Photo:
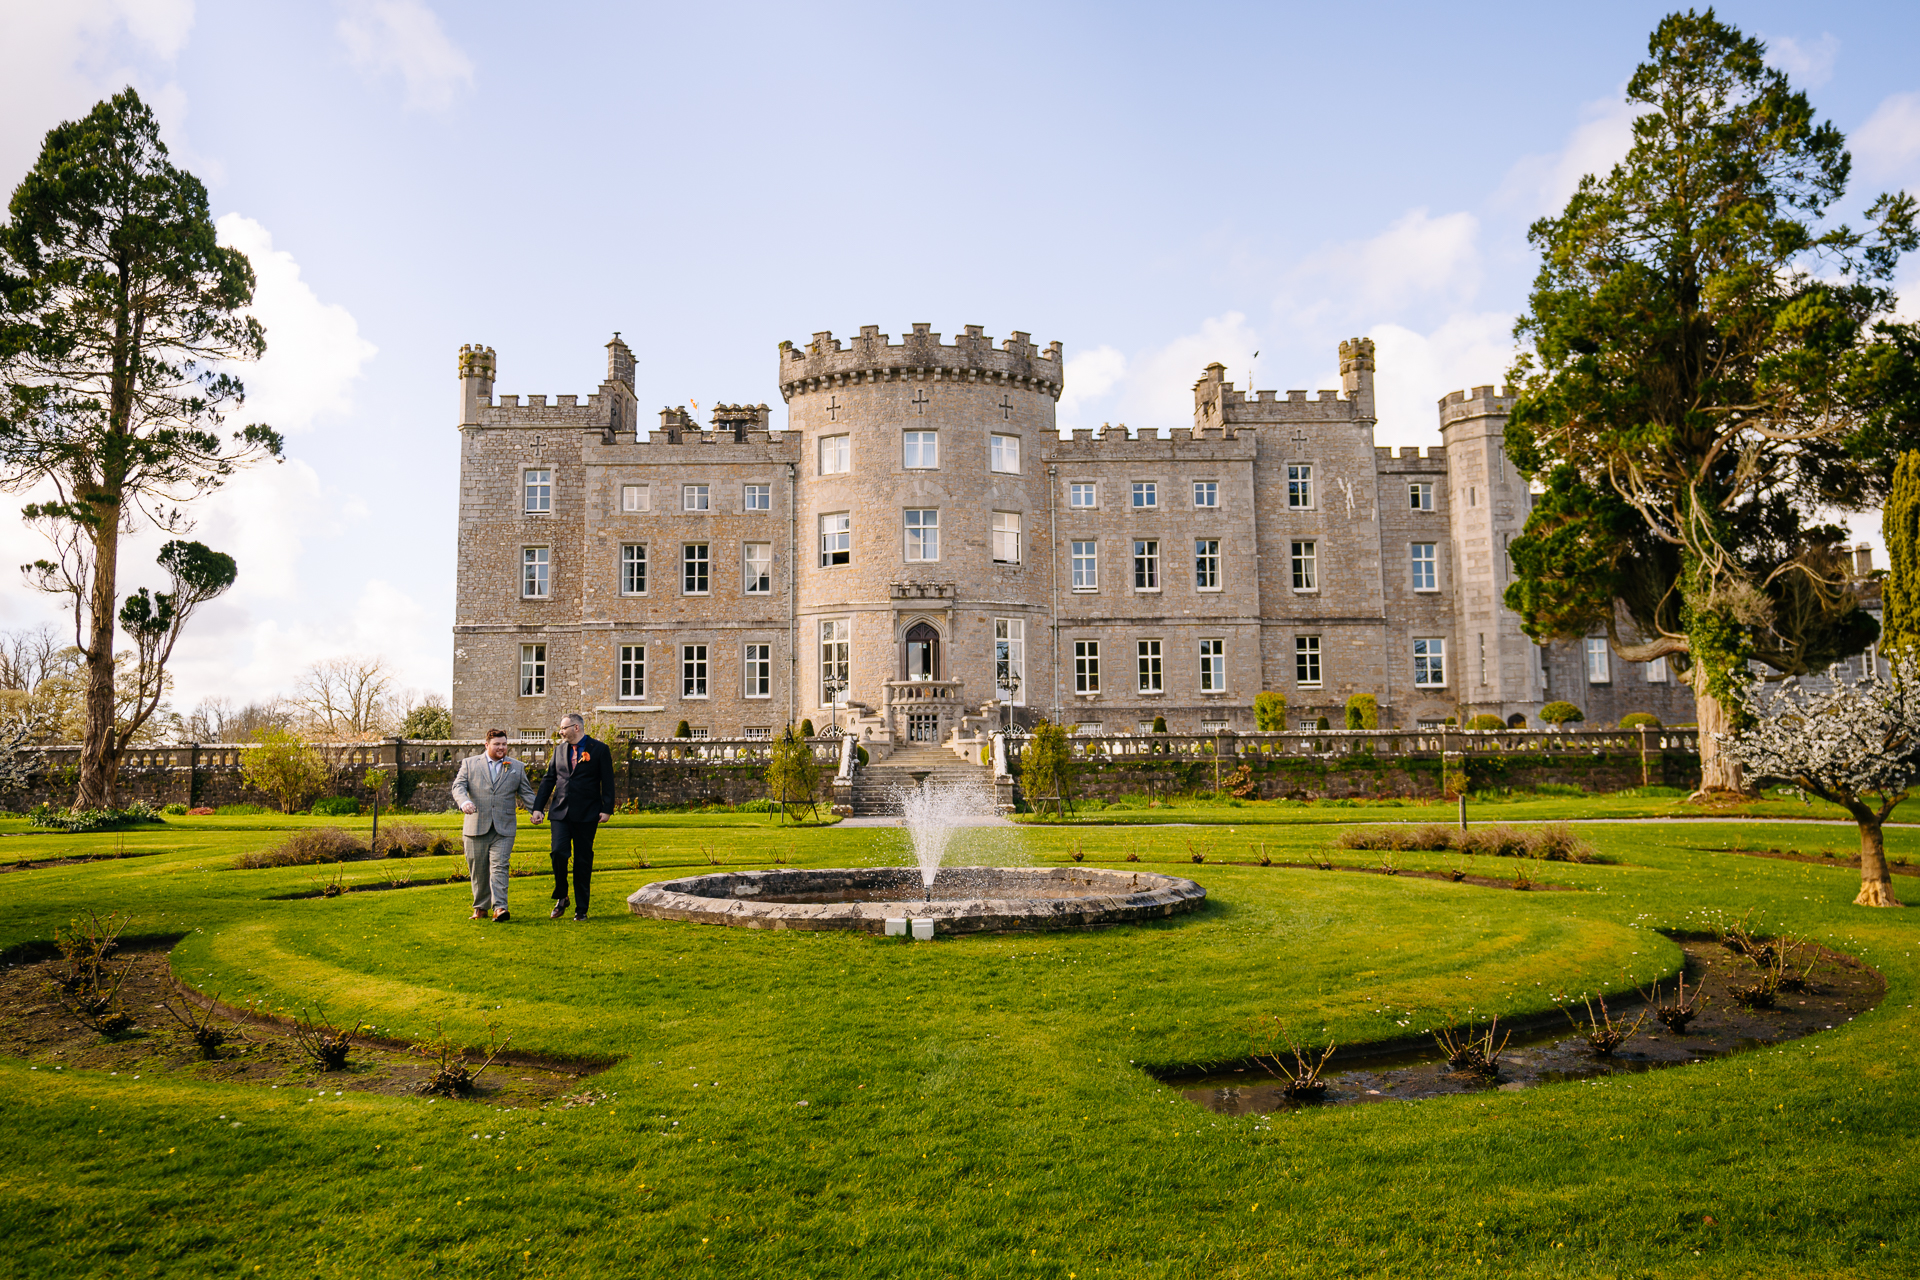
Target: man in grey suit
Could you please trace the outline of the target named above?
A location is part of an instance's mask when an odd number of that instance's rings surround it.
[[[464,815],[463,834],[473,891],[473,920],[509,921],[508,892],[510,858],[517,831],[516,799],[531,811],[536,794],[520,762],[509,757],[507,735],[503,729],[491,729],[486,736],[486,751],[463,760],[450,792]],[[537,826],[541,816],[535,813],[533,819]]]

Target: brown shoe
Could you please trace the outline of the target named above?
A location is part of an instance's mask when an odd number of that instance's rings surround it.
[[[568,899],[564,898],[556,902],[550,914],[550,919],[560,919],[565,913],[570,904]]]
[[[477,920],[485,920],[489,918],[487,912],[479,908],[475,908],[472,913],[470,919]]]
[[[505,922],[511,919],[510,913],[507,909],[503,908],[496,912],[492,918],[495,923]]]

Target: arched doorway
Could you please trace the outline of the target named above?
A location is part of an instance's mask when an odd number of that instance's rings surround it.
[[[903,678],[910,681],[941,680],[940,632],[928,622],[920,621],[909,628],[905,635],[902,648]]]

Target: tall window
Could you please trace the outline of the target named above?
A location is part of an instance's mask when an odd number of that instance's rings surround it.
[[[650,510],[650,485],[622,485],[621,490],[621,509],[625,512],[645,512]]]
[[[1412,543],[1411,548],[1412,589],[1416,591],[1437,591],[1437,543]]]
[[[710,510],[710,493],[709,486],[702,484],[683,485],[683,512],[705,512]]]
[[[820,517],[820,564],[825,567],[851,564],[851,513],[841,512],[827,514]]]
[[[547,691],[547,653],[545,644],[521,644],[520,649],[520,696],[544,696]]]
[[[748,542],[743,544],[743,569],[744,591],[748,594],[771,594],[772,544],[764,542]]]
[[[998,696],[1012,701],[1017,705],[1024,705],[1026,700],[1024,658],[1024,618],[995,618],[994,622],[995,634],[995,678]]]
[[[819,441],[819,473],[823,475],[846,473],[850,471],[850,436],[846,435],[824,436]]]
[[[1148,509],[1157,507],[1157,482],[1131,482],[1131,506],[1135,509]]]
[[[992,516],[992,557],[995,562],[1020,563],[1021,517],[1018,513],[994,512]]]
[[[1671,678],[1667,657],[1661,656],[1646,662],[1645,676],[1647,683],[1669,683]]]
[[[1074,685],[1076,693],[1097,693],[1100,689],[1100,667],[1099,644],[1098,640],[1079,640],[1074,642]]]
[[[1220,572],[1220,541],[1216,539],[1196,539],[1194,543],[1194,567],[1196,588],[1200,590],[1217,590],[1221,587]]]
[[[1485,633],[1477,633],[1477,652],[1479,684],[1483,686],[1487,685],[1488,670]]]
[[[820,706],[846,702],[849,696],[850,676],[850,621],[845,619],[823,621],[820,625],[820,671],[821,675]]]
[[[1135,590],[1156,590],[1160,589],[1159,564],[1159,545],[1157,540],[1134,540],[1133,547]]]
[[[1296,684],[1307,687],[1318,687],[1322,684],[1321,663],[1321,638],[1317,636],[1297,636],[1295,640]]]
[[[1296,591],[1317,591],[1317,544],[1312,541],[1292,541],[1291,546],[1291,561],[1292,589]]]
[[[1069,485],[1069,507],[1076,509],[1089,509],[1097,506],[1097,485],[1092,482],[1076,482]]]
[[[1414,678],[1415,686],[1425,688],[1444,687],[1446,683],[1445,662],[1445,640],[1438,638],[1413,640]]]
[[[1607,640],[1603,637],[1587,637],[1584,642],[1587,679],[1590,684],[1602,684],[1609,683],[1611,679],[1609,650]]]
[[[937,433],[933,431],[909,431],[904,433],[904,467],[909,468],[936,468],[938,464]]]
[[[745,644],[743,655],[743,694],[749,698],[763,698],[771,696],[771,674],[772,668],[770,644]]]
[[[1098,585],[1098,571],[1097,540],[1072,541],[1070,545],[1071,584],[1072,590],[1087,591],[1097,590]]]
[[[1219,507],[1218,483],[1213,481],[1194,481],[1193,486],[1193,504],[1195,508],[1215,508]]]
[[[1433,511],[1433,486],[1431,482],[1411,482],[1409,486],[1410,509],[1414,510]]]
[[[522,595],[526,598],[543,599],[549,596],[550,549],[546,547],[525,547],[523,551]]]
[[[1200,690],[1204,692],[1223,692],[1226,687],[1226,674],[1223,639],[1201,639],[1198,643]]]
[[[621,594],[630,595],[646,594],[647,589],[647,571],[648,567],[647,548],[644,544],[625,544],[621,550]]]
[[[705,543],[688,543],[683,545],[683,595],[704,595],[710,591],[710,571],[709,546]]]
[[[708,694],[708,646],[704,644],[686,644],[681,646],[682,668],[682,698],[706,698]]]
[[[939,534],[939,514],[937,509],[908,509],[904,511],[905,557],[908,562],[937,561],[940,557]]]
[[[1163,682],[1161,640],[1140,640],[1137,646],[1137,663],[1138,691],[1142,693],[1163,693]]]
[[[744,486],[743,495],[743,510],[750,512],[771,510],[771,486],[763,484],[749,484]]]
[[[646,648],[642,645],[621,645],[619,649],[618,677],[619,699],[641,699],[645,694]]]
[[[523,472],[524,500],[524,511],[531,513],[544,513],[552,511],[552,469],[528,469]]]
[[[1020,437],[1012,435],[994,434],[990,436],[990,457],[992,472],[1016,474],[1020,472]]]
[[[1287,480],[1288,508],[1309,509],[1313,507],[1313,484],[1311,464],[1300,463],[1287,465]]]

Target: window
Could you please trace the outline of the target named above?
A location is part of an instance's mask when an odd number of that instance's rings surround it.
[[[1671,677],[1667,657],[1661,656],[1646,662],[1645,676],[1647,683],[1670,683]]]
[[[990,438],[990,457],[992,472],[1016,474],[1020,472],[1020,437],[1011,435],[993,434]]]
[[[745,644],[743,654],[744,696],[750,698],[763,698],[771,696],[771,644]]]
[[[1409,484],[1410,509],[1414,510],[1429,511],[1433,510],[1433,486],[1431,482],[1414,482]]]
[[[1445,643],[1442,638],[1413,640],[1414,680],[1416,687],[1427,688],[1444,687],[1446,683],[1444,649]]]
[[[743,730],[743,737],[749,741],[771,741],[771,726],[745,726]]]
[[[743,570],[744,592],[748,594],[771,594],[772,544],[763,542],[749,542],[743,544]]]
[[[1137,646],[1137,660],[1138,692],[1143,693],[1163,693],[1161,640],[1140,640]]]
[[[622,485],[621,490],[621,509],[625,512],[646,512],[650,510],[650,485]]]
[[[1157,482],[1133,482],[1131,486],[1131,506],[1135,509],[1149,509],[1157,507]]]
[[[940,558],[938,509],[908,509],[904,512],[905,544],[905,559],[910,562],[936,561]]]
[[[710,735],[710,729],[706,726],[690,726],[689,731],[689,737],[696,740],[703,739],[707,739]]]
[[[1089,509],[1097,506],[1097,484],[1090,482],[1077,482],[1069,484],[1069,507],[1076,509]]]
[[[690,484],[683,486],[683,512],[705,512],[710,510],[710,501],[709,486]]]
[[[1135,540],[1133,544],[1135,590],[1160,590],[1159,565],[1159,545],[1157,540]]]
[[[1479,684],[1484,686],[1488,683],[1487,678],[1488,671],[1487,664],[1485,637],[1485,633],[1477,633],[1477,649]]]
[[[1610,683],[1611,678],[1608,642],[1604,637],[1587,637],[1584,643],[1587,680],[1591,684],[1601,684]]]
[[[995,634],[995,678],[998,697],[1012,701],[1017,705],[1024,705],[1024,620],[1017,618],[995,618],[994,622]]]
[[[1200,590],[1220,590],[1220,541],[1216,539],[1196,539],[1194,545],[1195,586]]]
[[[1224,647],[1224,639],[1200,639],[1198,646],[1200,692],[1220,693],[1226,690]]]
[[[743,487],[743,510],[750,512],[771,510],[771,486],[762,484],[750,484]]]
[[[1194,481],[1193,486],[1193,504],[1195,508],[1215,508],[1219,507],[1218,492],[1218,483],[1213,481]]]
[[[1102,722],[1076,722],[1074,728],[1074,735],[1082,737],[1097,736],[1102,732]]]
[[[850,621],[843,619],[823,621],[820,625],[820,669],[821,675],[820,706],[846,702],[849,696],[850,678]]]
[[[1317,544],[1312,541],[1292,541],[1291,546],[1292,589],[1296,591],[1317,591]]]
[[[641,699],[645,694],[646,648],[642,645],[621,645],[619,649],[618,676],[619,699]]]
[[[1321,639],[1317,636],[1300,636],[1295,638],[1296,684],[1308,687],[1318,687],[1322,684],[1321,663]]]
[[[708,646],[704,644],[686,644],[681,646],[682,698],[706,698],[708,694]]]
[[[824,514],[820,519],[820,564],[825,567],[851,564],[851,518],[848,512]]]
[[[528,469],[523,472],[524,510],[530,513],[546,513],[551,511],[552,499],[552,471],[548,469]]]
[[[1074,686],[1076,694],[1089,694],[1098,693],[1100,689],[1100,669],[1099,642],[1095,640],[1080,640],[1074,642]]]
[[[630,595],[646,594],[647,589],[647,570],[648,566],[647,547],[643,544],[625,544],[621,550],[621,594]]]
[[[1021,517],[1018,513],[996,512],[992,514],[992,557],[995,562],[1006,563],[1020,563],[1020,550]]]
[[[707,543],[689,543],[683,545],[683,595],[703,595],[709,593],[709,548]]]
[[[909,431],[904,433],[904,467],[909,468],[934,468],[938,467],[937,431]]]
[[[1412,543],[1411,548],[1412,589],[1416,591],[1437,591],[1436,553],[1437,543]]]
[[[1097,591],[1098,576],[1097,541],[1083,541],[1070,542],[1071,588],[1077,591]]]
[[[522,644],[520,648],[520,696],[545,696],[547,689],[547,656],[545,644]]]
[[[850,435],[837,435],[822,437],[819,442],[819,474],[825,475],[846,473],[850,471]]]
[[[1302,463],[1287,465],[1287,504],[1289,508],[1300,509],[1309,509],[1314,506],[1313,495],[1312,465]]]
[[[1144,735],[1153,733],[1154,720],[1148,720],[1136,721],[1136,726],[1139,733]]]
[[[546,547],[525,547],[523,551],[522,593],[524,598],[542,599],[549,597],[550,550]]]

